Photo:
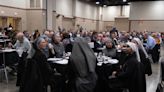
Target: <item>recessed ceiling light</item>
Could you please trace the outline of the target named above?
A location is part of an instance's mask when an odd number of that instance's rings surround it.
[[[103,5],[103,7],[107,7],[107,5]]]
[[[123,0],[123,2],[126,2],[128,0]]]
[[[98,2],[97,0],[96,4],[100,4],[99,0]]]

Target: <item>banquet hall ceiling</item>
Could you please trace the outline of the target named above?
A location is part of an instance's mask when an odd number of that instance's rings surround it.
[[[101,6],[105,5],[110,6],[123,5],[128,5],[130,1],[131,2],[145,1],[162,1],[160,0],[81,0],[79,1],[84,1],[89,3],[96,4],[96,2],[100,2],[97,4]]]

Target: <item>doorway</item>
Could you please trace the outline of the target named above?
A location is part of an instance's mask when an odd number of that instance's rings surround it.
[[[21,23],[21,18],[16,17],[12,17],[0,16],[0,27],[3,28],[9,27],[10,23],[13,28],[13,30],[19,31],[18,30],[20,31],[22,29],[21,26],[22,28]]]

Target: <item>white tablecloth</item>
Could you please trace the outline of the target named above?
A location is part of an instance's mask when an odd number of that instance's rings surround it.
[[[117,64],[119,61],[117,59],[113,59],[109,57],[105,56],[101,56],[103,57],[98,57],[98,61],[97,65],[100,66],[103,64]]]
[[[5,50],[0,50],[0,52],[5,52],[3,53],[8,52],[13,52],[17,50],[15,49],[3,49]]]

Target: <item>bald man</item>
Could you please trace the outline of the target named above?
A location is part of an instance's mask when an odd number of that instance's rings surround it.
[[[29,41],[24,35],[22,32],[19,32],[19,34],[18,32],[16,36],[17,40],[13,47],[17,49],[22,48],[23,50],[23,52],[25,52],[29,53],[31,49],[31,45]]]
[[[24,36],[23,32],[19,32],[19,34],[18,32],[16,36],[17,40],[13,47],[19,50],[20,49],[22,48],[23,49],[23,53],[20,55],[19,55],[21,58],[19,60],[17,68],[17,79],[16,86],[20,86],[23,74],[25,65],[24,59],[27,57],[31,50],[31,45],[28,39]]]

